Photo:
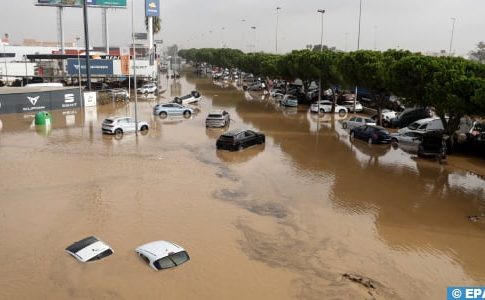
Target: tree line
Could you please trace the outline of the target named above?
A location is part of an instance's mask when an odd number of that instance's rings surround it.
[[[433,57],[402,50],[388,50],[384,52],[378,51],[362,50],[351,52],[340,52],[323,49],[323,51],[295,50],[290,53],[281,55],[262,53],[244,53],[240,50],[223,48],[221,49],[205,48],[203,49],[185,49],[178,52],[181,57],[194,62],[229,68],[237,68],[256,75],[291,81],[301,79],[306,90],[312,81],[320,80],[323,90],[336,85],[351,88],[357,86],[367,89],[372,95],[379,108],[379,113],[388,96],[392,94],[405,99],[405,104],[409,106],[433,107],[436,113],[442,120],[446,130],[450,135],[457,130],[461,116],[485,116],[485,64],[458,57]]]

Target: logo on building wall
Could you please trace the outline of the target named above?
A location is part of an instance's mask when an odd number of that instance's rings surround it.
[[[72,94],[65,94],[64,97],[64,102],[67,103],[73,103],[75,101],[75,97],[74,94],[70,93]]]
[[[33,106],[35,106],[38,101],[38,99],[41,97],[39,96],[35,97],[31,97],[27,96],[28,99]]]

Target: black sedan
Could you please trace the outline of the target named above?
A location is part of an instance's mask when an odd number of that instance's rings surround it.
[[[363,125],[365,126],[354,127],[350,132],[350,138],[352,139],[357,138],[366,141],[370,144],[385,143],[391,143],[391,137],[388,131],[384,128],[379,126],[369,125]]]
[[[241,149],[249,147],[253,145],[265,143],[265,136],[263,133],[259,133],[251,130],[233,129],[221,135],[217,141],[216,144],[217,149],[223,149],[233,151],[241,150]]]

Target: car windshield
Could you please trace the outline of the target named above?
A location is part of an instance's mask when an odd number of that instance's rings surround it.
[[[176,266],[176,265],[172,259],[168,256],[154,262],[154,266],[158,269],[166,269],[171,268]]]
[[[104,123],[109,124],[113,123],[113,120],[109,119],[105,119],[104,122]]]
[[[184,263],[190,259],[188,255],[185,251],[180,251],[182,252],[175,253],[163,258],[158,260],[154,262],[154,266],[158,269],[166,269],[174,267]]]
[[[419,123],[415,122],[411,124],[407,127],[412,130],[416,130],[419,126]]]
[[[183,251],[181,252],[179,252],[172,255],[170,255],[170,257],[176,265],[179,265],[184,263],[189,260],[189,256],[188,256],[187,252]]]

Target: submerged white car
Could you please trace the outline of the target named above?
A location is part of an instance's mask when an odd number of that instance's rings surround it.
[[[111,117],[105,119],[102,124],[102,132],[108,134],[122,134],[126,132],[134,132],[136,127],[135,124],[135,119],[130,117]],[[138,130],[143,133],[147,133],[149,126],[148,122],[142,121],[138,121]]]
[[[171,242],[165,241],[156,241],[149,243],[145,244],[135,249],[135,251],[149,266],[158,271],[159,270],[172,268],[180,265],[191,259],[188,254],[183,248],[176,244]]]
[[[321,113],[327,113],[331,111],[332,103],[332,101],[325,100],[321,100],[319,103],[317,102],[311,104],[311,109],[310,107],[311,112],[315,113],[319,113],[319,108]],[[335,111],[333,112],[340,114],[344,114],[348,112],[347,108],[343,106],[337,105],[335,105]]]
[[[151,93],[155,93],[157,90],[157,85],[154,83],[148,83],[150,84],[146,84],[141,87],[137,89],[137,93],[147,94]]]
[[[71,255],[78,260],[82,262],[90,262],[101,259],[105,257],[109,256],[114,253],[111,247],[102,241],[93,236],[91,236],[74,243],[65,249],[67,253]]]

